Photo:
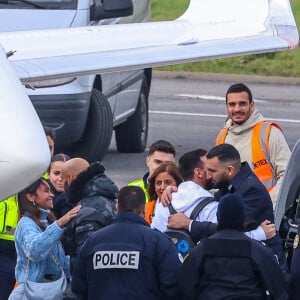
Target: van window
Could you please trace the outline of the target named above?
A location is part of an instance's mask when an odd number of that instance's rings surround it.
[[[6,1],[1,1],[0,4],[0,9],[52,9],[59,10],[72,9],[76,9],[77,7],[77,0],[46,0],[48,1],[42,0],[8,0]]]

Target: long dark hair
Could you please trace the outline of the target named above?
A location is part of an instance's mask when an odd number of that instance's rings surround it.
[[[33,202],[28,200],[27,195],[27,194],[36,195],[36,193],[38,189],[41,185],[48,185],[47,181],[42,178],[40,178],[37,180],[18,194],[18,201],[20,216],[25,216],[29,217],[44,231],[46,227],[45,226],[40,220],[40,211],[38,207]],[[53,213],[52,212],[48,215],[47,219],[49,223],[53,223],[55,221],[55,217]]]

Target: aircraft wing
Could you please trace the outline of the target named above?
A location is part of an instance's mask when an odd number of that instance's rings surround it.
[[[191,0],[188,9],[181,17],[174,21],[111,25],[37,31],[27,31],[0,33],[0,85],[1,93],[0,108],[1,112],[0,125],[1,146],[0,151],[0,200],[17,192],[32,182],[47,169],[50,159],[49,148],[43,133],[43,129],[29,99],[25,93],[20,81],[24,82],[88,74],[109,72],[182,63],[249,54],[279,51],[296,47],[299,37],[289,0]],[[7,59],[5,53],[10,51],[15,53]]]
[[[4,33],[0,34],[0,42],[6,51],[16,51],[9,59],[13,64],[19,78],[23,81],[46,79],[116,71],[175,64],[248,54],[278,51],[295,48],[299,39],[297,29],[290,5],[289,0],[191,0],[187,11],[175,21],[96,26],[55,30]]]

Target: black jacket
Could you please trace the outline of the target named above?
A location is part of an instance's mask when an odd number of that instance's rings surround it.
[[[72,182],[68,190],[66,191],[69,202],[74,206],[81,204],[82,207],[77,216],[68,223],[64,234],[65,238],[64,246],[66,253],[72,256],[76,256],[80,247],[91,233],[111,223],[116,214],[116,201],[118,192],[118,188],[111,179],[104,174],[104,167],[99,163],[97,162],[90,165],[90,167],[85,171],[79,174],[77,178]]]
[[[231,182],[230,189],[224,188],[215,194],[215,198],[217,201],[223,196],[229,193],[239,193],[244,199],[246,211],[246,222],[250,225],[245,229],[248,231],[255,229],[265,220],[274,221],[273,205],[269,194],[267,190],[250,168],[247,162],[243,162],[239,173],[235,176]],[[288,273],[286,260],[280,238],[277,233],[276,236],[266,241],[266,244],[272,249],[274,254],[277,255],[281,267],[284,272]],[[194,240],[199,240],[204,237],[203,230],[210,234],[216,232],[216,225],[208,222],[199,222],[193,221],[191,228],[191,235]]]
[[[104,300],[111,299],[116,300],[131,299],[160,300],[174,299],[176,294],[176,281],[179,269],[181,265],[178,257],[178,253],[173,243],[167,236],[160,232],[150,228],[143,218],[132,213],[128,212],[120,212],[111,224],[93,234],[82,247],[77,260],[72,285],[72,289],[79,297],[79,299]],[[134,256],[129,260],[130,253]]]
[[[223,299],[258,300],[267,299],[264,291],[268,290],[273,298],[282,300],[287,299],[287,295],[283,276],[276,259],[271,250],[256,241],[249,238],[241,232],[227,229],[221,231],[207,239],[203,239],[197,247],[193,249],[181,268],[178,285],[179,289],[180,299],[219,300]]]
[[[220,190],[216,193],[215,198],[217,201],[224,195],[230,193],[239,193],[243,198],[245,203],[246,209],[246,220],[249,224],[247,230],[255,229],[266,219],[274,223],[274,218],[273,207],[271,199],[269,193],[265,187],[253,172],[249,166],[247,162],[243,162],[239,173],[235,176],[231,182],[231,187],[229,191],[227,187],[226,189]]]
[[[243,162],[240,171],[232,180],[230,190],[226,187],[216,193],[214,197],[216,201],[219,201],[221,197],[229,193],[239,193],[243,197],[246,208],[246,220],[248,224],[247,230],[255,229],[266,219],[274,223],[274,218],[272,202],[269,193],[250,168],[247,162]],[[193,222],[191,226],[191,235],[194,240],[199,240],[205,236],[216,233],[216,226],[208,222]]]

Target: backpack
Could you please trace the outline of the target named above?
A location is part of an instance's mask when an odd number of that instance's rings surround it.
[[[184,229],[174,229],[168,228],[166,232],[164,233],[166,234],[171,238],[176,247],[178,251],[182,256],[184,259],[190,251],[191,249],[195,247],[197,243],[194,242],[190,235],[188,231]],[[204,207],[215,200],[213,197],[208,197],[198,203],[191,213],[190,218],[191,220],[195,220]],[[172,205],[171,203],[168,207],[171,215],[177,213],[177,212]]]

